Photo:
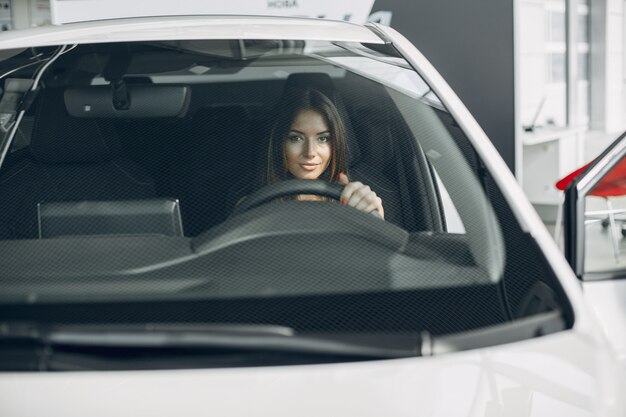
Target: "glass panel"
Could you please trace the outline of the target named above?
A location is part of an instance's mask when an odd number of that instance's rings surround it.
[[[449,334],[502,323],[546,311],[532,302],[537,292],[554,294],[560,312],[570,311],[558,281],[535,240],[529,239],[470,138],[421,76],[396,54],[358,45],[295,41],[260,42],[181,40],[174,42],[141,42],[76,46],[46,68],[37,99],[25,120],[34,124],[30,135],[25,126],[14,145],[30,147],[36,159],[27,152],[13,152],[0,170],[0,308],[23,303],[24,310],[15,309],[14,320],[40,320],[29,310],[47,302],[63,317],[42,308],[45,322],[84,322],[86,312],[91,322],[110,322],[109,302],[123,306],[116,322],[268,324],[287,327],[299,334],[322,332],[330,334],[380,332],[385,342],[390,334]],[[368,199],[314,193],[344,190],[348,178]],[[153,224],[160,219],[181,225],[185,236],[172,235]],[[122,60],[115,83],[126,88],[115,89],[102,72]],[[175,198],[180,204],[180,215],[162,209],[152,203]],[[293,178],[304,180],[289,194],[283,194]],[[129,98],[128,110],[116,108],[125,91]],[[36,71],[32,64],[18,74],[24,78]],[[17,62],[18,66],[35,51],[27,51]],[[21,170],[27,163],[38,169]],[[134,307],[145,302],[147,310]]]
[[[564,53],[553,53],[549,55],[550,63],[550,79],[549,77],[551,83],[561,83],[565,82],[566,78],[566,62]]]
[[[585,52],[586,53],[579,53],[578,56],[578,80],[589,80],[589,53]]]
[[[589,124],[590,105],[589,88],[589,81],[578,81],[578,105],[577,107],[579,124],[583,126],[588,126]]]
[[[588,126],[589,122],[590,108],[590,92],[589,71],[590,65],[588,52],[580,52],[578,55],[577,64],[578,66],[576,86],[577,90],[577,118],[579,126]]]
[[[549,36],[549,41],[554,42],[565,42],[566,38],[566,26],[565,13],[561,11],[550,11],[548,20],[549,24],[549,28],[548,32]]]
[[[626,159],[623,159],[603,178],[585,198],[585,272],[607,272],[622,269],[626,266],[626,215]]]
[[[577,48],[578,52],[577,61],[577,82],[576,86],[577,90],[576,100],[577,120],[579,126],[589,126],[590,114],[590,27],[589,4],[588,0],[583,0],[577,9],[578,13],[577,36],[578,43]]]
[[[541,128],[550,127],[567,127],[566,48],[566,23],[565,2],[561,0],[538,2],[522,2],[521,7],[519,51],[520,49],[520,120],[526,128],[532,127],[532,131],[540,134]]]
[[[231,296],[260,297],[291,294],[345,293],[350,287],[355,291],[378,291],[385,278],[391,284],[385,291],[466,286],[499,282],[504,272],[506,252],[499,219],[476,171],[475,154],[453,118],[420,75],[398,56],[356,44],[292,41],[182,40],[163,42],[139,42],[123,44],[129,55],[123,78],[130,99],[130,109],[122,113],[97,103],[112,100],[110,82],[102,76],[104,66],[117,58],[118,44],[78,45],[51,66],[34,108],[39,110],[26,118],[36,129],[25,123],[13,147],[32,146],[44,162],[53,161],[57,170],[82,181],[70,190],[71,198],[49,193],[43,208],[36,206],[43,198],[26,186],[18,193],[28,200],[28,210],[7,210],[0,212],[0,240],[48,240],[53,247],[63,245],[59,235],[79,238],[108,235],[126,239],[138,233],[153,233],[129,223],[129,229],[105,228],[107,221],[81,221],[90,217],[72,205],[50,206],[64,201],[113,201],[172,196],[180,200],[185,236],[202,240],[199,246],[212,247],[214,227],[238,229],[232,214],[236,206],[260,189],[288,179],[323,179],[337,184],[340,171],[368,186],[382,199],[382,207],[385,221],[404,230],[413,252],[400,254],[388,249],[364,248],[363,256],[372,259],[378,255],[394,258],[391,270],[360,275],[351,285],[351,277],[319,285],[303,273],[289,282],[266,282],[274,275],[262,272],[263,262],[291,268],[284,260],[282,245],[299,253],[312,249],[310,239],[288,242],[274,237],[271,221],[245,249],[234,240],[227,244],[234,253],[259,254],[259,265],[242,270],[218,291],[207,289],[206,298],[221,298]],[[135,190],[122,179],[110,190],[97,192],[85,183],[99,183],[99,173],[91,173],[91,159],[111,157],[105,150],[95,157],[86,153],[97,146],[89,142],[93,130],[103,130],[104,141],[120,145],[125,156],[156,185]],[[158,96],[168,103],[175,102],[179,84],[191,91],[188,105],[171,114],[141,103]],[[87,299],[95,294],[85,287],[70,294],[56,290],[43,296],[60,300]],[[221,280],[220,262],[214,259],[214,266],[204,271],[201,280]],[[433,267],[434,280],[426,282],[407,270]],[[13,175],[13,167],[21,162],[21,153],[0,170],[0,177]],[[105,283],[99,296],[116,296],[118,289],[115,283]],[[142,294],[127,292],[127,296],[160,297],[159,290],[141,289]],[[304,103],[323,118],[296,111]],[[285,211],[279,218],[289,224],[289,205],[275,205]],[[64,211],[59,224],[43,214]],[[303,151],[309,147],[327,149],[317,157]],[[239,171],[228,178],[222,172],[226,164]],[[303,193],[282,200],[310,200],[311,195]],[[52,123],[62,134],[44,135]],[[111,264],[104,260],[98,267],[104,276]],[[190,134],[186,141],[171,141],[183,132]],[[264,276],[254,285],[245,276]],[[65,143],[63,138],[77,136],[82,140]],[[301,120],[314,121],[315,133]],[[153,264],[175,254],[160,253],[164,258],[150,260]],[[89,118],[75,111],[89,107]],[[60,269],[71,268],[70,262],[57,264]],[[130,188],[121,198],[117,189]],[[315,146],[309,144],[311,136],[316,136]],[[29,273],[18,267],[17,275]],[[275,251],[265,252],[272,245],[277,245]],[[513,227],[505,233],[519,233]],[[62,71],[65,77],[53,78]]]
[[[589,14],[580,14],[578,17],[578,37],[577,35],[578,42],[585,43],[589,42]]]
[[[566,56],[564,52],[549,53],[547,59],[548,63],[547,68],[548,72],[547,77],[547,81],[544,92],[545,102],[538,118],[538,126],[563,127],[567,125],[567,102],[566,73]]]

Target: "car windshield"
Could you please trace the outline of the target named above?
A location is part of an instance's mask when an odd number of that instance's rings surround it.
[[[550,267],[531,237],[520,226],[504,196],[465,133],[424,79],[391,45],[299,40],[193,40],[65,45],[2,51],[0,112],[2,163],[0,170],[0,322],[12,324],[73,326],[71,334],[112,326],[124,335],[156,322],[166,330],[189,328],[223,332],[249,333],[240,326],[271,339],[288,335],[331,338],[363,337],[367,346],[381,347],[398,337],[396,356],[409,356],[416,339],[477,331],[555,310],[564,314],[562,329],[572,324],[571,310]],[[253,364],[282,363],[257,357]]]

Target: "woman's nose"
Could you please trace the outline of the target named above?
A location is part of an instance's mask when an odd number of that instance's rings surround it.
[[[315,141],[316,140],[308,139],[305,142],[304,150],[304,154],[308,156],[314,156],[316,152],[317,148]]]

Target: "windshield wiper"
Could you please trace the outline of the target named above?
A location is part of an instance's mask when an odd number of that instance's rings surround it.
[[[261,325],[149,324],[107,325],[103,324],[83,325],[48,325],[10,322],[12,323],[0,323],[0,350],[6,342],[24,341],[31,342],[44,348],[49,357],[56,352],[80,351],[82,355],[91,354],[106,356],[107,352],[125,350],[140,350],[145,353],[152,350],[161,352],[184,349],[187,355],[195,353],[227,352],[276,353],[353,358],[357,360],[395,358],[419,355],[419,340],[410,348],[397,348],[381,347],[342,340],[338,338],[307,337],[298,335],[290,328],[279,326]]]
[[[255,366],[341,362],[437,355],[480,348],[529,339],[560,331],[567,327],[560,311],[551,311],[505,323],[475,330],[447,335],[431,336],[428,332],[399,334],[363,333],[341,333],[297,334],[292,328],[269,325],[181,324],[130,324],[50,325],[27,322],[0,322],[0,370],[61,370],[170,369],[212,367]]]
[[[422,332],[421,356],[435,356],[448,353],[488,347],[508,343],[526,340],[558,332],[568,328],[561,311],[556,310],[537,314],[510,322],[469,331],[435,337],[426,332]]]

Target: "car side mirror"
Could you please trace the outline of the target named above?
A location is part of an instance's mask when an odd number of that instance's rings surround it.
[[[626,232],[622,232],[622,226],[626,227],[626,131],[614,142],[581,173],[571,183],[565,191],[564,218],[564,242],[565,256],[578,277],[584,280],[626,278],[626,242],[623,238]]]

